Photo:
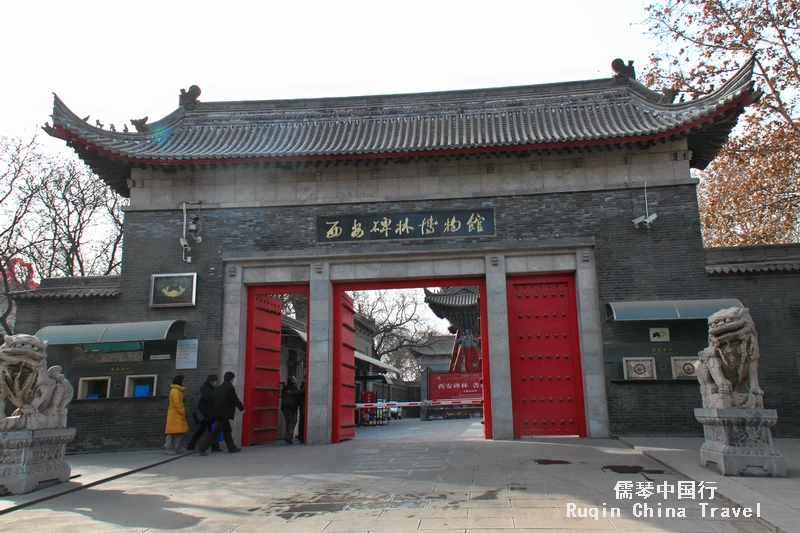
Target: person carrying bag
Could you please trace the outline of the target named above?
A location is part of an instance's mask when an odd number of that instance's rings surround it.
[[[200,390],[200,398],[197,411],[193,414],[196,422],[199,427],[187,445],[187,451],[195,450],[197,444],[200,438],[212,430],[215,419],[213,415],[213,395],[218,379],[217,375],[211,374],[206,379]],[[217,441],[211,444],[211,450],[215,452],[222,451]]]

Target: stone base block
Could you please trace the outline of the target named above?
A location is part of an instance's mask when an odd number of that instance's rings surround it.
[[[701,464],[726,476],[764,476],[787,477],[785,459],[773,445],[771,429],[777,421],[777,412],[771,409],[721,409],[705,408],[695,410],[696,419],[704,425],[705,441],[700,452]]]
[[[75,428],[64,428],[60,429],[27,430],[0,432],[0,494],[25,494],[47,486],[70,481],[71,467],[64,460],[66,446],[74,437],[76,432]]]

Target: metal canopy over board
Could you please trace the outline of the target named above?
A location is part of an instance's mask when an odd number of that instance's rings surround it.
[[[721,310],[736,307],[744,307],[738,299],[730,299],[678,300],[648,301],[612,302],[607,303],[607,320],[613,319],[619,321],[675,320],[698,319],[706,319],[711,315]]]
[[[104,324],[65,325],[47,326],[37,331],[36,336],[52,345],[105,343],[154,340],[177,339],[185,337],[186,320],[167,320],[162,321],[135,322]]]
[[[368,363],[372,365],[386,370],[395,372],[398,375],[402,375],[401,371],[395,367],[391,365],[378,360],[360,352],[355,351],[355,358]]]

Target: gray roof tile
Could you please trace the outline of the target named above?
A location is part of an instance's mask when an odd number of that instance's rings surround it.
[[[111,132],[85,123],[56,96],[54,101],[53,124],[48,133],[68,141],[97,173],[122,193],[128,191],[124,179],[130,164],[212,164],[241,161],[321,160],[351,156],[355,158],[380,158],[413,155],[438,155],[515,150],[536,150],[648,141],[672,135],[688,135],[694,154],[692,164],[700,169],[709,163],[729,133],[742,109],[760,96],[752,80],[752,59],[722,87],[706,97],[675,104],[661,104],[661,96],[628,77],[520,87],[383,96],[270,101],[197,103],[189,108],[179,107],[175,112],[135,133]],[[692,142],[698,128],[706,130]]]
[[[93,276],[89,277],[45,278],[36,289],[12,292],[11,296],[15,299],[59,299],[82,298],[101,298],[116,297],[121,294],[119,276]]]
[[[793,262],[780,262],[768,263],[764,262],[756,263],[747,263],[719,264],[706,266],[706,272],[709,274],[729,274],[759,272],[780,271],[800,271],[800,262],[795,261]]]

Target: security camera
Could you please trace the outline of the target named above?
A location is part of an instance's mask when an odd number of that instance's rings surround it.
[[[186,238],[181,237],[180,239],[180,243],[183,249],[188,252],[189,251],[192,249],[189,246],[189,244]]]
[[[652,226],[657,217],[657,213],[653,213],[646,218],[643,221],[648,228]]]
[[[638,228],[641,223],[645,221],[645,216],[640,216],[630,221],[634,224],[635,228]]]

